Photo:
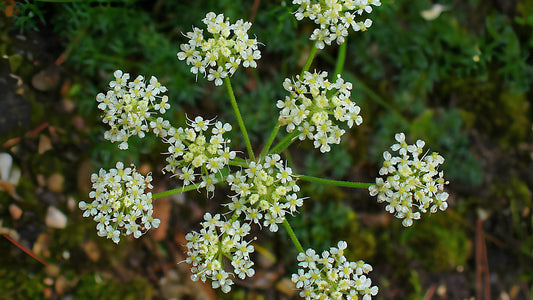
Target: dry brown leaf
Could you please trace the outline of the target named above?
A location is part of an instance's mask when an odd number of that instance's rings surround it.
[[[172,207],[171,201],[169,197],[157,198],[159,199],[154,200],[153,205],[153,217],[160,220],[160,224],[158,228],[150,231],[150,233],[155,242],[160,241],[165,239],[167,235]]]
[[[77,187],[80,192],[87,193],[91,188],[91,171],[93,167],[93,165],[90,160],[84,160],[79,166],[79,168],[77,174]]]
[[[51,140],[47,135],[41,134],[39,138],[38,151],[39,154],[42,154],[47,151],[52,149],[53,148],[52,145]]]
[[[288,278],[284,278],[278,282],[275,287],[276,289],[277,290],[291,297],[295,295],[297,291],[295,284]]]
[[[50,91],[55,89],[58,87],[60,80],[60,68],[54,64],[53,64],[44,69],[39,72],[33,76],[32,81],[32,86],[36,89],[40,91]]]
[[[15,1],[13,0],[5,0],[7,1],[2,1],[2,4],[6,5],[5,10],[4,8],[4,13],[6,17],[12,17],[14,12],[15,5]]]
[[[86,254],[90,261],[96,262],[99,260],[100,256],[100,250],[97,244],[94,240],[88,240],[88,241],[84,243],[82,247]]]
[[[12,197],[17,200],[23,200],[16,194],[15,190],[15,186],[11,183],[7,181],[3,180],[0,180],[0,191],[2,191],[6,192]]]
[[[38,237],[36,241],[33,246],[32,250],[33,252],[36,256],[41,257],[49,258],[51,254],[50,253],[49,249],[50,237],[48,233],[44,232],[43,231]]]

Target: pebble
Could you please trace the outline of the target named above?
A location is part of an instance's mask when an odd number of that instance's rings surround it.
[[[56,193],[60,193],[63,191],[64,181],[64,177],[62,174],[58,173],[54,173],[48,178],[47,183],[47,188],[51,191]]]
[[[67,221],[67,216],[62,212],[58,209],[52,206],[48,207],[48,208],[45,220],[45,224],[49,227],[51,228],[62,229],[66,227]]]
[[[18,220],[22,216],[23,212],[21,208],[14,204],[10,204],[9,207],[9,211],[14,220]]]

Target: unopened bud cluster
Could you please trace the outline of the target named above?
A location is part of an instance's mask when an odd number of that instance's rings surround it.
[[[363,21],[356,21],[357,15],[362,15],[363,12],[372,13],[372,5],[377,6],[381,5],[380,0],[293,0],[292,3],[300,5],[295,13],[296,20],[301,20],[307,17],[320,27],[314,29],[310,39],[316,41],[315,46],[320,49],[324,48],[325,44],[329,45],[335,40],[339,45],[343,43],[348,35],[350,28],[354,31],[364,31],[372,25],[372,20],[367,18]]]
[[[191,278],[195,281],[199,279],[203,281],[210,279],[213,288],[219,288],[226,293],[231,290],[231,286],[234,283],[232,277],[236,276],[242,279],[253,276],[256,271],[252,268],[254,264],[250,259],[250,254],[254,252],[254,248],[250,241],[244,239],[250,232],[250,225],[246,223],[241,224],[238,220],[234,221],[223,221],[221,215],[217,214],[213,216],[209,213],[204,214],[204,222],[201,223],[202,228],[199,232],[193,231],[186,235],[188,249],[186,262],[192,265],[191,270],[193,274]],[[233,272],[226,271],[225,264],[229,261],[233,269]]]
[[[373,269],[370,265],[366,264],[362,261],[352,262],[348,261],[344,255],[344,251],[348,244],[344,241],[339,241],[336,247],[332,247],[327,251],[323,251],[320,256],[314,249],[307,249],[305,253],[299,253],[297,257],[299,269],[297,274],[292,274],[292,280],[300,291],[299,295],[307,300],[314,299],[359,299],[368,300],[377,294],[378,290],[377,286],[372,286],[371,279],[366,276]]]
[[[297,178],[293,177],[291,168],[284,166],[279,154],[265,156],[264,162],[250,162],[244,172],[239,171],[227,177],[227,181],[236,194],[231,196],[232,202],[226,206],[237,215],[244,214],[246,219],[252,222],[260,224],[263,219],[263,225],[273,232],[278,230],[278,224],[283,222],[286,213],[292,214],[299,207],[303,205],[303,199],[297,197],[297,193],[300,189],[296,182]]]
[[[129,73],[123,73],[120,69],[114,72],[115,80],[108,83],[111,88],[106,94],[100,92],[95,99],[99,102],[98,108],[104,111],[103,122],[109,125],[110,129],[105,132],[104,137],[112,142],[120,142],[119,148],[123,150],[128,149],[128,141],[129,137],[136,135],[142,138],[149,129],[149,125],[148,120],[152,114],[158,113],[165,113],[169,107],[167,95],[159,96],[168,90],[163,86],[159,82],[156,77],[152,76],[147,86],[144,77],[140,75],[136,77],[133,81],[128,81],[130,77]]]
[[[378,177],[375,185],[370,186],[369,191],[371,196],[377,196],[378,202],[387,202],[386,210],[402,220],[404,226],[411,226],[414,220],[420,219],[421,213],[425,213],[429,210],[432,214],[440,210],[444,211],[448,206],[447,199],[449,195],[444,190],[444,186],[448,183],[444,180],[442,171],[438,171],[438,167],[444,162],[444,158],[435,152],[429,155],[425,154],[421,157],[425,141],[419,140],[414,145],[408,145],[405,141],[405,133],[399,133],[394,136],[398,143],[391,146],[391,150],[399,153],[399,156],[394,156],[386,150],[383,154],[384,160],[383,166],[378,173],[383,176],[387,176],[385,179]]]
[[[186,64],[191,66],[190,70],[194,75],[203,74],[210,81],[214,81],[215,85],[222,85],[223,78],[233,75],[236,70],[241,64],[245,67],[250,67],[255,68],[257,65],[256,61],[261,57],[257,40],[248,38],[248,32],[252,24],[239,19],[235,24],[231,24],[225,19],[223,14],[216,14],[210,11],[202,21],[207,25],[207,30],[209,37],[204,36],[204,30],[194,27],[192,32],[188,32],[185,36],[190,39],[188,44],[182,44],[180,47],[181,51],[177,54],[179,60],[185,60]]]
[[[90,192],[89,197],[94,199],[90,204],[83,201],[79,202],[79,207],[83,212],[83,217],[91,217],[98,223],[96,227],[99,236],[111,239],[117,244],[120,240],[120,236],[132,234],[135,238],[139,238],[143,233],[153,227],[157,228],[161,220],[152,218],[153,209],[151,192],[146,192],[145,189],[152,189],[151,183],[152,179],[150,175],[144,176],[136,171],[135,168],[124,168],[123,162],[117,162],[116,168],[112,168],[108,171],[101,169],[98,174],[94,173],[91,177],[93,191]]]
[[[340,144],[341,136],[346,132],[337,125],[338,122],[345,122],[350,129],[354,125],[360,125],[364,119],[359,115],[360,107],[350,100],[352,85],[350,82],[345,82],[339,75],[334,83],[331,82],[327,79],[328,73],[324,71],[317,73],[304,72],[303,78],[297,76],[295,82],[287,78],[283,84],[284,89],[290,93],[290,96],[286,96],[284,100],[278,100],[277,107],[281,109],[279,120],[280,124],[287,126],[287,132],[291,132],[296,129],[300,132],[299,140],[309,139],[314,141],[314,146],[324,153],[330,151],[330,144]]]

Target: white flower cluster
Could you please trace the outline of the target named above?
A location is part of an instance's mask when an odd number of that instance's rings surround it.
[[[191,271],[194,273],[191,278],[195,281],[201,279],[204,283],[207,279],[211,280],[213,288],[221,288],[224,293],[230,292],[233,281],[228,275],[236,276],[242,279],[253,276],[256,271],[252,268],[254,264],[250,259],[250,254],[255,251],[251,241],[245,241],[244,237],[249,234],[251,227],[246,223],[242,224],[238,221],[223,221],[218,213],[214,216],[207,212],[204,216],[205,221],[201,223],[202,229],[198,232],[191,232],[186,235],[188,252],[186,262],[192,265]],[[230,273],[225,270],[225,261],[227,257],[230,260],[234,274]]]
[[[334,84],[327,79],[328,73],[324,71],[319,73],[304,72],[303,79],[297,76],[295,82],[287,78],[282,85],[290,94],[290,96],[286,96],[284,100],[278,100],[277,107],[281,109],[279,120],[281,125],[287,125],[287,132],[292,132],[295,128],[301,133],[299,136],[300,140],[307,138],[314,141],[314,146],[324,153],[330,151],[330,144],[340,144],[340,137],[346,132],[333,121],[345,122],[351,128],[354,124],[360,125],[364,119],[359,115],[360,107],[350,100],[352,85],[350,82],[345,82],[339,75]],[[329,118],[331,114],[334,118]]]
[[[370,186],[369,191],[371,196],[377,195],[378,202],[387,202],[386,210],[391,213],[395,214],[397,218],[403,219],[402,224],[407,227],[412,225],[413,220],[420,219],[421,213],[426,213],[429,208],[430,213],[435,213],[439,209],[443,212],[448,206],[447,199],[449,195],[444,191],[444,185],[448,183],[444,180],[442,171],[438,172],[438,166],[444,162],[444,158],[434,151],[431,155],[424,154],[421,158],[425,141],[419,140],[414,145],[408,145],[405,141],[405,133],[397,133],[395,136],[397,143],[391,146],[392,151],[398,151],[400,156],[394,156],[386,150],[383,154],[384,160],[383,166],[378,173],[383,176],[388,175],[386,179],[376,178],[376,185]]]
[[[130,136],[137,135],[142,138],[149,129],[147,119],[157,111],[163,114],[170,106],[168,103],[168,95],[158,96],[167,91],[166,87],[162,86],[156,77],[152,76],[147,86],[144,77],[140,75],[130,82],[128,82],[130,77],[129,73],[123,73],[120,69],[114,72],[115,80],[108,83],[111,88],[106,94],[102,93],[97,94],[96,100],[99,102],[98,108],[104,111],[103,122],[108,124],[111,128],[105,132],[104,137],[112,142],[120,142],[119,149],[128,149],[128,140]]]
[[[135,168],[124,168],[123,162],[117,162],[116,167],[109,170],[100,169],[99,173],[92,174],[91,179],[93,186],[93,191],[90,192],[89,197],[95,199],[90,204],[83,201],[79,202],[79,208],[84,211],[83,217],[91,217],[98,223],[96,227],[99,236],[111,239],[117,244],[120,240],[120,236],[133,234],[134,238],[138,238],[144,233],[152,227],[157,228],[161,220],[152,218],[153,209],[151,192],[145,192],[145,189],[152,189],[151,183],[152,179],[150,175],[144,176],[136,172]]]
[[[205,120],[198,115],[194,120],[189,120],[189,128],[169,128],[163,140],[164,142],[170,144],[167,154],[169,155],[166,159],[168,163],[165,167],[163,171],[173,172],[181,181],[182,179],[185,186],[199,182],[199,188],[206,187],[207,192],[213,192],[218,181],[216,174],[220,172],[236,155],[236,151],[231,151],[227,145],[231,141],[223,137],[224,133],[231,131],[232,125],[218,121],[216,123],[212,120]],[[212,134],[209,138],[204,134],[210,130]]]
[[[253,24],[239,20],[234,24],[231,24],[225,19],[223,14],[217,15],[210,11],[202,21],[207,25],[207,30],[212,37],[208,38],[204,37],[203,30],[193,27],[193,32],[188,32],[185,36],[190,39],[188,44],[182,44],[180,47],[181,51],[177,54],[179,60],[185,60],[187,64],[192,66],[190,70],[193,74],[204,74],[209,81],[214,81],[217,86],[222,85],[223,78],[231,76],[241,64],[245,67],[257,68],[256,60],[261,58],[257,40],[248,38],[248,31]]]
[[[378,291],[377,286],[371,286],[371,279],[366,276],[373,268],[362,261],[353,262],[347,261],[344,255],[344,251],[348,244],[344,241],[339,241],[336,247],[332,247],[327,251],[323,251],[321,255],[317,254],[314,249],[307,249],[305,253],[299,253],[297,257],[300,268],[297,274],[292,274],[292,280],[301,291],[299,294],[307,300],[312,299],[360,299],[367,300],[376,295]]]
[[[329,45],[336,40],[339,45],[344,42],[350,28],[354,31],[364,31],[372,25],[372,20],[368,19],[364,21],[356,21],[357,15],[361,15],[364,12],[371,13],[373,9],[371,5],[380,6],[381,4],[380,0],[293,0],[292,4],[297,4],[301,5],[295,13],[296,20],[301,20],[306,17],[314,21],[319,27],[314,30],[310,39],[316,41],[315,46],[320,49],[324,48],[325,44]]]
[[[283,222],[286,213],[292,213],[296,211],[298,207],[303,206],[303,199],[297,197],[297,193],[300,189],[296,182],[297,178],[293,177],[291,168],[284,166],[282,161],[279,155],[276,154],[265,157],[264,162],[250,162],[244,172],[238,171],[234,174],[230,174],[226,179],[232,190],[238,194],[231,196],[232,202],[226,206],[237,215],[244,214],[246,219],[258,224],[263,220],[263,226],[268,227],[270,231],[275,232],[278,230],[278,224]]]

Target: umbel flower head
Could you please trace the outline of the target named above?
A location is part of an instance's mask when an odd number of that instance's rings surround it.
[[[371,279],[366,276],[373,268],[362,261],[352,262],[348,261],[344,255],[344,251],[348,244],[344,241],[339,241],[336,247],[332,247],[327,251],[323,251],[321,256],[312,249],[307,249],[305,253],[299,253],[297,257],[299,269],[296,274],[292,274],[292,280],[300,291],[299,295],[307,300],[314,299],[358,299],[369,300],[378,293],[378,286],[372,286]]]
[[[303,205],[303,198],[298,198],[297,193],[300,189],[296,182],[297,178],[293,176],[291,167],[284,166],[283,162],[278,154],[265,156],[264,161],[253,161],[249,163],[247,168],[230,175],[226,179],[235,195],[231,195],[232,202],[227,204],[228,208],[237,215],[244,214],[246,219],[259,224],[263,220],[263,225],[273,232],[278,230],[278,224],[283,222],[286,213],[292,214],[299,207]]]
[[[204,214],[204,222],[201,223],[202,229],[198,232],[194,231],[186,235],[188,249],[186,262],[192,265],[191,270],[193,274],[190,278],[194,281],[200,279],[204,282],[210,278],[213,288],[219,288],[226,293],[230,291],[233,281],[230,276],[236,276],[242,279],[253,276],[256,271],[252,268],[254,264],[250,259],[250,254],[254,252],[254,248],[250,241],[243,240],[250,232],[250,225],[246,223],[241,224],[239,220],[233,221],[223,221],[221,215],[217,214],[213,216],[209,213]],[[227,258],[230,262],[233,269],[233,273],[226,271],[225,264]]]
[[[142,138],[149,129],[148,118],[157,112],[164,113],[171,107],[168,103],[168,96],[159,94],[167,91],[166,87],[160,84],[156,77],[152,76],[147,86],[144,77],[140,75],[136,77],[133,81],[128,82],[130,77],[129,73],[123,73],[120,69],[114,72],[115,80],[108,83],[111,88],[106,94],[100,92],[95,99],[99,102],[98,108],[104,111],[103,122],[109,125],[110,129],[105,132],[104,137],[112,142],[120,142],[119,149],[128,149],[128,140],[130,136],[137,135]]]
[[[217,15],[210,11],[202,21],[207,25],[207,31],[209,36],[204,36],[204,30],[194,27],[192,32],[188,32],[185,36],[190,39],[188,44],[182,44],[180,47],[181,51],[177,55],[179,60],[185,60],[186,64],[191,66],[190,70],[194,75],[203,74],[210,81],[214,81],[215,85],[222,85],[223,78],[233,75],[236,70],[241,64],[245,67],[250,67],[255,68],[257,65],[256,60],[261,58],[257,40],[248,38],[248,32],[252,24],[239,19],[235,24],[231,24],[225,19],[223,14]]]
[[[151,192],[145,192],[145,189],[152,189],[151,183],[152,179],[150,175],[144,176],[136,171],[135,168],[124,168],[123,162],[117,162],[116,167],[109,170],[100,169],[99,173],[92,174],[91,179],[93,186],[93,191],[90,192],[89,197],[94,199],[90,204],[83,201],[79,202],[79,207],[83,212],[83,217],[91,217],[98,223],[96,227],[98,235],[113,240],[113,242],[118,243],[121,235],[128,235],[132,234],[135,238],[139,238],[143,234],[152,227],[157,228],[161,221],[152,217],[153,209]]]
[[[228,145],[231,140],[224,138],[223,134],[232,130],[232,126],[228,123],[223,124],[221,121],[206,120],[199,116],[193,120],[189,120],[189,128],[171,128],[167,131],[167,135],[163,139],[164,142],[169,144],[168,151],[167,164],[163,170],[174,173],[179,179],[183,180],[183,186],[199,183],[199,188],[205,187],[208,192],[213,192],[218,181],[216,174],[220,172],[230,161],[236,157],[236,152],[230,150]],[[205,134],[211,132],[210,136]]]
[[[381,5],[380,0],[293,0],[292,4],[300,4],[299,9],[295,12],[295,16],[299,21],[306,17],[314,21],[319,27],[314,30],[310,39],[316,41],[315,46],[320,49],[324,48],[325,44],[329,45],[336,40],[339,45],[343,43],[348,35],[350,28],[354,31],[364,31],[372,25],[372,20],[367,18],[363,21],[356,21],[357,15],[362,15],[363,12],[372,13],[372,5],[377,6]]]
[[[402,224],[407,227],[412,225],[413,220],[420,219],[421,213],[425,213],[429,210],[432,214],[440,210],[444,211],[448,206],[447,199],[449,194],[443,191],[445,186],[448,182],[444,180],[442,171],[438,172],[438,166],[444,162],[444,158],[435,152],[429,155],[425,154],[421,157],[425,141],[419,140],[414,145],[408,145],[405,141],[405,137],[404,133],[397,133],[395,136],[397,143],[391,146],[391,150],[399,153],[399,156],[394,156],[386,150],[383,154],[384,160],[383,166],[378,173],[383,176],[388,176],[384,179],[379,177],[376,180],[376,184],[369,187],[370,196],[377,196],[378,202],[387,202],[386,210],[394,215],[398,218],[403,219]]]
[[[303,78],[297,76],[295,81],[286,78],[282,86],[290,93],[290,96],[286,96],[284,100],[278,100],[277,107],[281,109],[279,120],[281,125],[287,125],[287,132],[292,132],[295,128],[300,132],[299,139],[303,140],[307,138],[314,141],[314,146],[324,153],[330,151],[330,144],[339,144],[341,136],[346,132],[337,125],[340,122],[345,122],[350,129],[354,125],[360,125],[364,119],[359,115],[360,107],[350,100],[352,85],[350,82],[345,82],[339,75],[334,83],[331,82],[327,79],[328,73],[324,71],[317,73],[304,72]]]

